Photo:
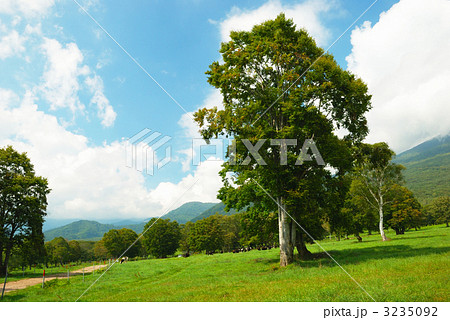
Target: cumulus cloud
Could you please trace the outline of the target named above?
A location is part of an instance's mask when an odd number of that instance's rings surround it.
[[[92,97],[89,104],[97,106],[97,114],[101,121],[102,126],[109,127],[113,125],[117,116],[113,107],[104,93],[104,86],[102,78],[91,71],[87,65],[83,63],[84,55],[75,43],[68,43],[65,46],[55,39],[44,38],[44,42],[42,48],[47,59],[47,63],[43,77],[43,83],[40,87],[43,96],[50,104],[50,108],[53,110],[64,108],[69,108],[74,115],[76,112],[85,113],[85,105],[80,101],[79,94],[85,84],[92,95]]]
[[[146,188],[144,174],[126,166],[126,154],[124,142],[116,141],[93,147],[86,136],[70,132],[60,125],[55,116],[47,114],[39,109],[34,95],[29,91],[21,98],[10,90],[0,89],[0,145],[4,146],[9,144],[21,152],[26,151],[34,164],[37,174],[47,177],[52,191],[49,197],[48,211],[53,218],[80,218],[101,219],[115,217],[140,217],[145,218],[162,214],[167,209],[173,209],[187,201],[208,201],[217,202],[215,196],[221,184],[220,178],[216,174],[220,165],[218,161],[205,162],[191,174],[185,177],[178,183],[163,182],[152,190]],[[197,179],[198,181],[193,187],[188,189]]]
[[[190,112],[182,115],[179,121],[178,120],[178,125],[183,129],[183,133],[185,137],[192,140],[195,139],[202,139],[199,130],[200,129],[196,122],[193,120],[193,116],[194,112]],[[205,98],[202,103],[200,108],[211,108],[216,107],[220,110],[224,109],[222,102],[223,99],[219,89],[213,89]],[[178,152],[183,156],[179,159],[182,165],[182,170],[185,172],[191,169],[192,161],[195,156],[196,158],[196,150],[191,147]],[[218,170],[216,174],[218,174]]]
[[[310,0],[294,4],[284,4],[279,0],[271,0],[255,9],[251,10],[241,9],[234,6],[224,21],[217,22],[220,28],[221,42],[229,41],[229,37],[230,31],[250,31],[255,24],[259,24],[265,21],[273,19],[283,11],[287,18],[292,18],[297,27],[306,29],[316,40],[318,44],[322,46],[328,42],[332,32],[324,26],[320,18],[322,14],[326,13],[337,6],[335,1],[317,0]]]
[[[113,108],[110,104],[108,99],[106,97],[103,92],[104,91],[104,87],[102,79],[97,75],[91,77],[87,77],[85,81],[89,88],[93,96],[90,103],[97,105],[98,111],[98,117],[102,120],[101,124],[106,127],[109,127],[113,125],[117,115]]]
[[[0,3],[0,13],[11,14],[22,14],[28,17],[37,17],[42,16],[47,14],[51,7],[55,4],[55,0],[2,0]]]
[[[372,98],[373,108],[367,116],[371,132],[368,137],[368,142],[387,141],[394,150],[400,152],[434,136],[449,134],[450,119],[447,115],[449,110],[450,92],[450,62],[448,58],[450,33],[450,2],[445,0],[402,0],[380,15],[379,22],[372,26],[370,22],[366,22],[359,28],[354,29],[351,36],[352,52],[347,58],[348,68],[362,78],[368,85]]]
[[[75,43],[70,43],[64,46],[56,40],[45,38],[42,48],[47,58],[47,63],[46,70],[43,76],[44,83],[42,89],[44,96],[53,110],[61,108],[69,108],[72,112],[83,111],[85,107],[79,100],[78,95],[80,88],[78,77],[90,74],[89,66],[83,65],[83,54]]]
[[[24,43],[26,40],[25,36],[19,34],[16,30],[12,30],[12,31],[0,38],[0,59],[4,59],[18,54],[25,51]]]

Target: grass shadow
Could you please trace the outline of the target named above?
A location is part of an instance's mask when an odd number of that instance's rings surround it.
[[[450,248],[449,246],[437,248],[435,247],[426,247],[420,248],[399,244],[398,245],[380,246],[375,246],[360,248],[355,248],[327,251],[340,265],[358,264],[373,260],[396,258],[406,258],[424,256],[434,254],[441,254],[450,252]],[[335,264],[324,251],[320,253],[316,253],[313,260],[296,260],[295,264],[304,268],[315,267],[324,264]]]
[[[6,293],[5,294],[2,301],[0,298],[0,302],[17,302],[26,297],[27,296],[23,294],[19,294],[9,295]]]

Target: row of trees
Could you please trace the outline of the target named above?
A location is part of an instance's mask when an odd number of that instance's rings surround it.
[[[278,241],[276,212],[263,216],[255,212],[252,207],[243,213],[227,216],[217,214],[201,220],[180,225],[176,221],[152,218],[144,228],[149,228],[142,238],[134,231],[126,228],[108,231],[100,241],[87,241],[67,240],[61,237],[46,242],[44,246],[36,245],[44,242],[25,239],[21,246],[13,249],[12,267],[25,267],[40,263],[47,265],[63,265],[70,262],[117,258],[126,251],[125,255],[131,258],[151,256],[158,258],[165,258],[174,254],[179,250],[185,254],[197,252],[230,252],[239,247],[256,247],[262,245],[275,245]],[[424,225],[449,223],[450,197],[439,197],[429,207],[422,208],[411,192],[403,186],[394,184],[385,198],[387,204],[384,209],[385,225],[395,230],[397,234],[402,234],[409,229],[417,229]],[[359,182],[353,181],[343,207],[337,216],[328,216],[328,220],[323,220],[314,233],[320,239],[330,232],[338,238],[353,234],[362,242],[362,232],[372,232],[378,229],[378,211],[362,196]],[[308,259],[308,251],[304,248],[296,247],[302,259]]]

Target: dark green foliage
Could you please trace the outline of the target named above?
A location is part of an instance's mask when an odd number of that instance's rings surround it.
[[[19,153],[10,146],[0,149],[0,274],[5,274],[6,268],[13,249],[16,247],[20,248],[24,240],[28,238],[33,242],[33,246],[38,246],[42,247],[43,243],[41,237],[43,221],[46,214],[47,200],[47,195],[50,191],[47,180],[42,177],[36,176],[33,165],[25,153]]]
[[[169,256],[174,254],[178,248],[181,237],[180,227],[177,221],[170,221],[170,219],[162,219],[152,218],[146,225],[144,230],[148,230],[143,236],[143,244],[148,254],[158,258],[165,258]]]
[[[277,212],[275,211],[270,212],[268,211],[259,210],[258,206],[254,206],[249,208],[246,212],[241,214],[241,220],[242,230],[240,235],[241,237],[240,241],[243,246],[255,247],[261,245],[273,245],[278,243],[278,225]]]
[[[405,187],[398,185],[394,185],[391,190],[389,197],[390,201],[386,209],[386,219],[387,225],[397,232],[395,234],[402,234],[409,229],[413,228],[417,229],[425,224],[425,217],[420,204],[414,196],[412,192]]]
[[[97,242],[95,241],[91,241],[79,240],[76,242],[78,242],[81,249],[81,261],[90,261],[95,259],[94,250],[94,248]]]
[[[62,237],[58,237],[44,244],[47,252],[48,259],[47,261],[55,265],[60,264],[62,265],[70,261],[72,256],[71,248],[67,240]]]
[[[447,227],[449,226],[450,216],[450,199],[449,195],[444,197],[440,197],[436,199],[428,206],[427,205],[427,210],[433,221],[433,225],[435,222],[436,224],[445,223]]]
[[[241,228],[240,223],[240,216],[238,215],[227,216],[216,214],[197,221],[191,225],[187,225],[189,231],[187,240],[190,250],[196,252],[200,252],[204,251],[208,252],[223,251],[228,252],[240,246],[239,240],[239,236]]]
[[[101,240],[96,242],[93,251],[94,249],[94,254],[95,258],[100,259],[104,259],[109,258],[111,257],[107,249],[104,244],[103,240]]]
[[[138,236],[133,230],[123,228],[119,230],[115,229],[110,230],[103,235],[102,241],[104,246],[107,250],[110,257],[117,258],[123,254],[131,258],[136,256],[140,253],[141,249],[141,245],[140,241],[135,242]],[[125,253],[128,248],[130,249]],[[130,248],[129,248],[132,245],[134,245]]]

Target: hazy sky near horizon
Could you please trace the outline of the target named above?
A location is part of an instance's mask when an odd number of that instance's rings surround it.
[[[218,173],[222,161],[217,159],[192,165],[192,138],[200,138],[190,115],[199,108],[221,105],[221,94],[207,84],[205,72],[212,62],[221,59],[218,50],[222,41],[227,41],[230,30],[250,30],[253,25],[275,17],[282,11],[299,26],[306,29],[323,48],[327,48],[375,1],[371,0],[237,1],[175,0],[171,1],[41,0],[0,0],[0,148],[11,144],[16,150],[28,152],[38,174],[47,177],[52,191],[49,197],[49,218],[74,218],[100,220],[114,218],[144,218],[160,215],[188,201],[217,202],[216,195],[221,183]],[[449,133],[450,63],[447,54],[450,50],[450,2],[445,0],[378,0],[368,12],[329,49],[343,68],[350,70],[366,82],[372,95],[373,108],[367,115],[370,131],[367,142],[386,141],[398,153],[430,138]],[[163,160],[170,145],[171,161],[150,175],[127,165],[127,139],[147,128],[171,139],[156,151],[156,162]]]

